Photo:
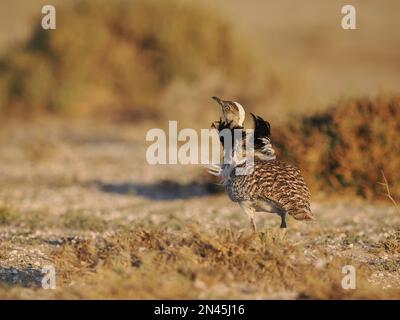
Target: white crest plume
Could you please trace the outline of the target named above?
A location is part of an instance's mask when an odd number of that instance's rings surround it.
[[[239,126],[243,126],[243,125],[245,118],[245,111],[241,104],[237,102],[234,101],[234,103],[237,107],[239,111],[239,119],[238,124]]]

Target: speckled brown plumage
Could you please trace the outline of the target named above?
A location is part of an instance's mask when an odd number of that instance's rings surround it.
[[[230,179],[227,180],[225,187],[230,199],[235,202],[247,202],[255,208],[255,211],[263,211],[260,202],[265,201],[277,209],[283,208],[289,214],[298,220],[313,220],[310,208],[310,193],[305,181],[300,172],[296,167],[278,160],[271,160],[267,161],[263,160],[255,159],[253,173],[249,175],[236,175],[234,169],[230,174]]]

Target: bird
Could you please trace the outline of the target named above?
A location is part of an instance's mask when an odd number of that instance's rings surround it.
[[[249,136],[243,126],[245,116],[245,112],[242,105],[234,101],[223,100],[217,97],[211,97],[221,106],[223,118],[212,123],[212,128],[216,129],[219,133],[223,130],[243,130],[239,140],[233,142],[232,156],[233,162],[209,166],[209,173],[221,177],[221,183],[225,188],[230,199],[234,202],[238,203],[245,213],[249,216],[252,229],[256,233],[255,213],[261,212],[275,213],[281,218],[280,228],[287,228],[286,215],[289,214],[297,220],[315,220],[310,208],[311,193],[299,169],[293,165],[277,159],[271,141],[271,127],[269,122],[260,117],[253,114],[254,130]],[[235,154],[239,146],[247,156],[251,152],[254,160],[251,166],[250,174],[238,175],[236,169],[243,168],[246,164],[243,158],[239,159]],[[253,148],[246,148],[249,139],[253,139]]]

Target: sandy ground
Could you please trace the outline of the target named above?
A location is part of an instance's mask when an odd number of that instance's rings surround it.
[[[215,192],[215,186],[203,178],[205,169],[199,166],[149,166],[145,160],[146,146],[142,135],[130,125],[104,125],[81,123],[70,125],[56,122],[39,122],[35,124],[21,124],[3,127],[0,137],[0,281],[6,288],[17,288],[21,285],[29,289],[41,284],[43,266],[54,265],[52,252],[66,243],[81,239],[94,239],[111,235],[117,231],[138,227],[147,228],[166,227],[177,232],[195,224],[201,232],[212,235],[221,227],[239,232],[249,232],[249,222],[238,206],[230,201],[225,194]],[[314,265],[323,268],[325,262],[313,250],[320,247],[331,256],[345,258],[368,269],[368,281],[382,288],[400,288],[399,265],[400,261],[399,240],[400,213],[389,203],[367,203],[361,200],[345,200],[325,194],[311,205],[317,221],[312,223],[297,222],[289,218],[285,242],[303,249]],[[258,225],[261,233],[276,232],[279,224],[279,218],[269,214],[259,214]],[[244,297],[228,293],[221,297]],[[6,290],[0,291],[0,295],[5,295]],[[263,297],[276,297],[272,294]]]

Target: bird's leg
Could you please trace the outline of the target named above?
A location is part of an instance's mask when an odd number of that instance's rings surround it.
[[[281,242],[285,237],[287,229],[286,222],[286,210],[282,208],[282,209],[279,210],[279,215],[281,218],[280,233],[280,235],[279,238]]]
[[[252,217],[251,215],[250,220],[251,226],[253,230],[254,233],[258,232],[257,231],[256,223],[253,215]]]
[[[286,221],[286,211],[285,209],[281,209],[280,211],[279,209],[279,215],[281,218],[281,223],[280,228],[287,228]]]
[[[254,217],[255,211],[253,207],[252,207],[250,202],[249,202],[243,201],[245,202],[241,202],[240,205],[241,207],[247,215],[248,215],[250,219],[250,223],[253,230],[253,232],[257,232],[256,223]]]

